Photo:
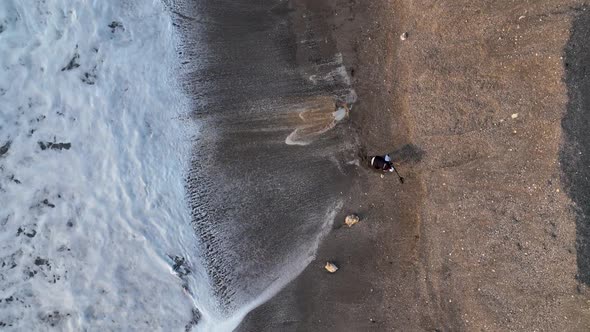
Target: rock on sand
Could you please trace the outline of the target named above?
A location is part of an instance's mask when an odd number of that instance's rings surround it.
[[[330,262],[327,262],[325,266],[325,269],[329,272],[331,273],[335,273],[338,269],[338,267],[334,264]]]
[[[360,218],[356,215],[353,214],[351,215],[346,216],[345,220],[345,224],[349,227],[353,227],[352,226],[360,221]]]

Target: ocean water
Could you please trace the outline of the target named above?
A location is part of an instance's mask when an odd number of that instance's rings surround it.
[[[178,42],[168,9],[159,1],[130,0],[126,1],[2,0],[0,8],[0,330],[28,331],[43,330],[97,331],[114,330],[168,331],[183,330],[198,318],[206,322],[206,308],[199,313],[194,309],[207,303],[207,277],[200,274],[196,237],[190,224],[191,215],[186,205],[185,177],[192,139],[199,130],[193,122],[186,120],[192,103],[177,83]]]

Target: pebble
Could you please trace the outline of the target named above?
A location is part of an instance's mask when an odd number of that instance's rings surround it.
[[[345,224],[349,227],[353,227],[352,226],[360,221],[360,218],[356,215],[353,214],[346,216],[345,220]]]
[[[515,114],[512,114],[511,118],[514,119],[516,119],[518,117],[518,113],[513,113]]]
[[[325,266],[325,269],[329,272],[331,273],[335,273],[338,269],[338,267],[334,264],[330,262],[327,262]]]
[[[403,41],[407,39],[409,35],[408,36],[408,32],[405,32],[400,35],[400,39]]]

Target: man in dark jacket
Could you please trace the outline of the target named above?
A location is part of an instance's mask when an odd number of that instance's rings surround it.
[[[401,183],[404,183],[404,178],[399,175],[399,174],[393,165],[391,161],[391,157],[387,154],[384,156],[375,156],[369,157],[369,166],[374,168],[383,172],[396,172],[397,175]]]
[[[391,162],[391,157],[387,154],[384,156],[376,156],[370,157],[369,162],[370,162],[370,166],[376,169],[380,170],[384,172],[394,172],[395,169]]]

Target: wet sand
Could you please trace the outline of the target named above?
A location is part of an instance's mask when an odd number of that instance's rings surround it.
[[[350,229],[337,227],[323,240],[315,261],[280,293],[248,315],[238,330],[243,331],[355,331],[556,330],[580,331],[590,329],[588,282],[588,231],[587,208],[589,204],[586,152],[590,153],[587,135],[589,84],[585,72],[588,61],[588,13],[579,1],[543,1],[530,4],[501,1],[485,3],[464,0],[452,4],[423,1],[400,2],[310,1],[294,1],[299,11],[330,23],[331,29],[325,32],[342,54],[359,98],[350,119],[359,136],[360,147],[370,154],[392,152],[407,182],[402,185],[393,177],[380,178],[378,174],[360,170],[342,211],[361,214],[362,221]],[[322,267],[328,259],[341,267],[335,275],[328,275]],[[408,31],[408,38],[403,42],[398,36]]]
[[[302,19],[295,22],[288,20],[294,9],[289,2],[260,1],[253,5],[249,0],[225,2],[202,0],[191,4],[195,7],[182,8],[176,23],[184,33],[191,52],[185,56],[194,70],[187,74],[187,88],[195,94],[197,108],[193,115],[199,125],[188,182],[189,201],[193,214],[193,226],[201,242],[201,254],[206,271],[211,280],[213,304],[199,309],[205,312],[202,317],[224,322],[234,321],[292,279],[310,262],[321,237],[330,230],[332,221],[343,201],[343,194],[354,180],[355,167],[347,162],[355,160],[356,136],[350,134],[349,122],[338,123],[335,114],[338,101],[354,101],[354,96],[347,73],[342,68],[342,58],[329,40],[318,41],[312,34],[325,29],[324,22]],[[310,33],[303,41],[295,38],[294,29]],[[206,298],[202,289],[191,290]]]

